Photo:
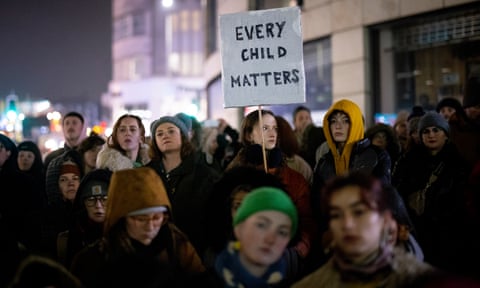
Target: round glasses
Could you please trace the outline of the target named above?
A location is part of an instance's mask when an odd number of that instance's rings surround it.
[[[94,207],[98,200],[104,207],[106,203],[108,198],[107,196],[91,196],[93,197],[86,198],[84,201],[85,205],[89,207]]]

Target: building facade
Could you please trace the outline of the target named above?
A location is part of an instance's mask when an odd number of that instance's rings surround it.
[[[204,118],[206,114],[206,107],[204,91],[205,83],[202,70],[204,59],[204,20],[201,1],[191,0],[173,1],[171,6],[160,0],[113,0],[112,5],[112,23],[113,27],[112,48],[113,79],[109,84],[109,91],[102,96],[102,105],[108,108],[111,112],[111,117],[113,121],[125,113],[133,113],[143,117],[146,125],[161,116],[183,112],[199,118]]]
[[[467,78],[480,73],[480,2],[469,0],[307,0],[300,1],[246,0],[207,0],[206,9],[207,37],[207,55],[204,72],[210,117],[220,117],[229,113],[239,121],[245,111],[239,110],[225,111],[221,105],[221,70],[217,20],[218,15],[257,9],[277,8],[292,5],[300,5],[302,10],[302,25],[306,87],[306,106],[312,109],[315,123],[321,125],[324,112],[334,102],[345,97],[355,102],[362,108],[368,126],[375,121],[391,122],[400,110],[410,110],[413,105],[421,105],[428,110],[434,109],[436,103],[445,97],[452,97],[462,101],[464,84]],[[294,104],[268,107],[290,120]]]

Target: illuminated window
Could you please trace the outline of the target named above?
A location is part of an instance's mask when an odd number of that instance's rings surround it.
[[[200,30],[201,22],[201,15],[200,11],[197,10],[192,12],[192,31],[198,31]]]
[[[180,13],[181,20],[181,30],[182,32],[189,31],[190,26],[189,23],[190,12],[186,10],[185,10]]]

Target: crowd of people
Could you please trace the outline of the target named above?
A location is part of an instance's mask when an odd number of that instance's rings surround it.
[[[85,119],[77,112],[66,113],[61,121],[66,145],[43,158],[38,147],[32,140],[17,143],[0,133],[0,180],[3,198],[0,202],[0,286],[5,287],[106,287],[357,287],[467,287],[479,287],[480,225],[480,84],[470,82],[462,103],[453,98],[442,98],[434,111],[425,111],[420,105],[399,113],[394,124],[376,123],[366,128],[364,115],[357,104],[347,98],[337,101],[327,110],[321,127],[314,126],[309,108],[300,106],[293,111],[293,127],[281,116],[264,109],[254,111],[245,116],[238,131],[221,118],[215,127],[204,127],[195,118],[182,113],[158,118],[146,129],[138,115],[125,114],[117,119],[108,138],[94,134],[84,137]]]

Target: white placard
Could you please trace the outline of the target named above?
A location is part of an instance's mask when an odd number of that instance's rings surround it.
[[[263,105],[301,103],[305,103],[305,80],[303,60],[303,47],[300,11],[298,7],[284,8],[254,11],[222,15],[220,17],[221,52],[222,58],[222,82],[224,98],[224,107],[241,107],[257,105]]]

